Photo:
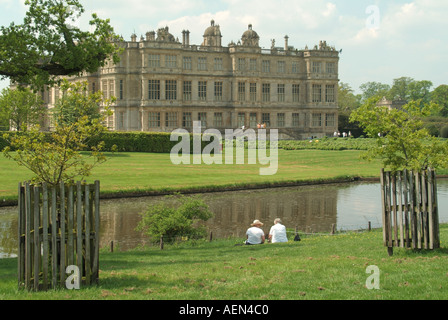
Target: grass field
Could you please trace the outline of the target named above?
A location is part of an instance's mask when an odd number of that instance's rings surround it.
[[[109,160],[95,169],[87,181],[97,180],[101,180],[101,192],[106,193],[122,193],[131,192],[183,190],[199,188],[206,188],[229,187],[242,185],[280,183],[308,180],[333,179],[339,177],[379,177],[380,167],[380,162],[367,162],[359,159],[360,151],[355,150],[333,151],[311,150],[284,150],[280,149],[278,157],[278,169],[275,175],[267,176],[260,176],[259,171],[260,167],[266,167],[270,165],[252,164],[240,164],[185,165],[183,164],[175,165],[171,162],[169,154],[141,153],[122,153],[108,154]],[[0,155],[0,199],[16,199],[18,183],[29,179],[32,175],[28,169],[18,166],[15,162]]]
[[[388,256],[387,249],[383,246],[381,229],[362,233],[352,233],[304,238],[299,242],[292,241],[282,244],[267,244],[256,246],[234,246],[243,239],[189,242],[176,245],[167,245],[163,251],[155,247],[141,248],[126,252],[108,252],[104,250],[100,252],[100,285],[76,290],[59,289],[36,293],[18,290],[16,277],[17,259],[0,259],[0,300],[16,299],[57,300],[75,299],[86,300],[108,299],[117,300],[127,299],[184,300],[379,300],[448,300],[448,275],[446,267],[448,260],[448,225],[441,225],[440,235],[442,248],[431,251],[415,251],[408,249],[394,249],[394,256]],[[367,266],[378,266],[377,289],[369,289],[371,272],[367,272]]]

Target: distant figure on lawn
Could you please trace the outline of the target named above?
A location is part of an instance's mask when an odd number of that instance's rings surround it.
[[[274,225],[271,228],[269,234],[269,240],[273,243],[286,242],[288,241],[286,232],[286,228],[282,223],[281,219],[277,217],[274,221]]]
[[[260,227],[264,225],[258,220],[254,220],[249,229],[247,230],[246,235],[247,239],[245,242],[246,245],[250,245],[263,244],[265,241],[265,236],[263,231]]]

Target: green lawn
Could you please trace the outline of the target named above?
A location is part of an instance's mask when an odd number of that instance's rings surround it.
[[[442,225],[440,229],[441,249],[430,251],[415,251],[408,249],[394,249],[394,256],[388,256],[387,249],[383,246],[381,229],[370,232],[308,237],[299,242],[292,241],[284,244],[267,244],[256,246],[234,246],[243,239],[189,242],[176,245],[167,245],[163,251],[155,247],[141,248],[125,252],[108,252],[104,249],[100,254],[100,285],[73,290],[60,289],[35,293],[17,289],[17,259],[0,259],[0,300],[17,299],[45,299],[54,300],[77,299],[87,300],[108,299],[203,300],[240,300],[389,300],[448,300],[448,275],[446,267],[448,260],[448,225]],[[367,266],[378,266],[379,289],[369,289],[366,285],[371,283],[367,278],[373,274],[367,272]]]
[[[308,180],[331,179],[338,177],[356,176],[365,177],[379,177],[380,167],[380,162],[367,162],[359,159],[360,151],[355,150],[335,151],[309,150],[284,150],[280,149],[278,157],[278,169],[276,174],[269,176],[260,176],[259,171],[260,167],[268,167],[268,165],[254,164],[247,164],[242,165],[230,164],[197,165],[193,164],[187,165],[182,164],[176,165],[171,162],[169,154],[141,153],[123,153],[109,154],[109,160],[94,170],[88,181],[101,180],[101,192],[106,193],[141,191],[181,190],[207,187],[212,188],[227,186],[245,185],[265,183],[281,183]],[[32,175],[28,169],[17,166],[15,162],[0,155],[0,199],[15,199],[19,182],[28,180]]]

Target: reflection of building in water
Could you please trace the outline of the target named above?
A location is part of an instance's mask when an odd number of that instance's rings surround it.
[[[275,218],[281,218],[286,227],[293,230],[297,226],[301,232],[330,232],[332,224],[336,223],[337,211],[337,188],[306,187],[308,188],[285,188],[262,190],[227,192],[205,194],[201,196],[215,215],[206,224],[208,230],[212,232],[214,238],[224,238],[230,236],[244,238],[246,230],[255,219],[260,219],[264,224],[263,229],[267,234]],[[144,212],[149,205],[162,201],[170,201],[163,197],[143,198],[103,201],[101,208],[102,219],[101,224],[101,247],[108,247],[111,240],[121,251],[146,243],[147,239],[135,229],[140,219],[139,213]]]
[[[324,194],[315,189],[298,192],[295,188],[290,190],[284,189],[265,191],[258,191],[236,192],[223,194],[207,195],[207,202],[215,215],[207,224],[215,237],[225,237],[229,236],[244,237],[247,229],[254,219],[260,219],[264,224],[263,229],[267,234],[275,218],[281,218],[287,228],[293,229],[297,226],[299,230],[306,232],[327,232],[331,230],[331,226],[336,223],[337,209],[337,189],[327,189]]]

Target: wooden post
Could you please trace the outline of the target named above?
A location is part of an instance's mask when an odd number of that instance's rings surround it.
[[[210,231],[209,242],[212,242],[213,236],[212,231]]]
[[[163,250],[163,245],[164,247],[163,240],[163,236],[160,236],[160,249]]]
[[[114,249],[114,244],[113,239],[110,243],[110,252],[113,253]]]
[[[48,219],[49,210],[48,203],[48,191],[47,184],[43,182],[42,189],[43,195],[42,218],[42,222],[43,234],[42,238],[43,244],[42,261],[43,283],[43,290],[48,290],[48,269],[49,249],[49,245],[48,230],[49,226]]]

